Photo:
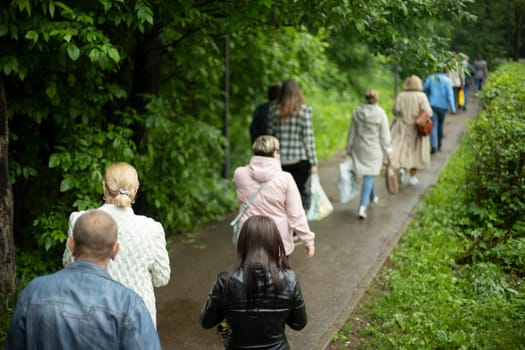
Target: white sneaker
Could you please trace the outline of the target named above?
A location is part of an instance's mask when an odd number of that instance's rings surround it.
[[[366,219],[367,215],[366,214],[366,207],[364,206],[360,206],[358,213],[359,218],[362,219]]]
[[[400,168],[399,170],[399,174],[398,181],[401,186],[405,181],[405,170],[404,168]]]
[[[409,184],[413,186],[417,185],[419,182],[419,181],[415,176],[411,176],[409,180]]]
[[[375,196],[372,201],[371,201],[369,206],[372,208],[375,208],[377,206],[379,199],[379,197],[377,196]]]

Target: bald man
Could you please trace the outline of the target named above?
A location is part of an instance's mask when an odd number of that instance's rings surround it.
[[[75,258],[75,262],[62,270],[53,274],[37,278],[30,282],[20,294],[11,323],[5,349],[161,349],[159,339],[151,317],[141,297],[130,289],[112,279],[106,270],[109,260],[115,258],[119,249],[117,238],[118,231],[117,224],[110,215],[100,210],[90,210],[81,215],[75,224],[72,237],[68,238],[67,244]]]

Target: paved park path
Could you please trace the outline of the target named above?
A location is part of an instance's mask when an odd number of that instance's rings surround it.
[[[291,257],[291,264],[298,276],[306,303],[309,322],[304,330],[297,332],[287,328],[287,333],[292,349],[303,350],[323,350],[327,348],[331,339],[345,322],[365,291],[369,283],[390,254],[416,211],[425,194],[436,182],[440,171],[461,140],[466,129],[466,121],[474,117],[478,111],[477,99],[471,99],[469,109],[453,115],[449,113],[446,119],[442,151],[432,155],[432,167],[428,170],[418,172],[419,184],[413,187],[404,185],[397,195],[389,195],[386,191],[384,177],[376,177],[375,188],[380,199],[378,207],[368,210],[368,218],[360,221],[357,216],[358,198],[353,199],[349,204],[338,203],[337,186],[338,164],[345,158],[342,150],[319,165],[319,173],[322,185],[334,206],[334,212],[324,220],[311,223],[311,228],[316,234],[316,255],[311,259],[305,259],[303,246],[298,246]],[[231,230],[229,224],[230,218],[207,227],[190,242],[178,243],[171,247],[172,276],[168,286],[157,289],[158,327],[163,349],[167,350],[178,349],[223,349],[214,330],[201,329],[198,322],[199,311],[219,271],[227,271],[234,261],[235,252],[231,243]]]

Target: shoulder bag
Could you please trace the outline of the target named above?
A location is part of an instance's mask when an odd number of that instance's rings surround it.
[[[250,206],[253,202],[261,190],[265,187],[268,182],[267,181],[262,183],[258,190],[249,198],[248,202],[243,205],[242,209],[236,217],[230,223],[233,229],[233,233],[232,242],[235,246],[237,243],[238,235],[238,231],[239,229],[238,224],[240,220],[244,215],[246,211]]]
[[[418,116],[416,120],[416,125],[419,136],[427,136],[431,133],[433,126],[432,120],[429,116],[425,111],[421,111]]]

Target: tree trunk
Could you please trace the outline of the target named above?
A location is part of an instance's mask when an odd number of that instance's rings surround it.
[[[519,4],[516,5],[515,14],[515,37],[513,59],[516,61],[518,61],[520,57],[521,43],[522,40],[521,37],[523,29],[522,27],[523,21],[523,14],[524,16],[522,9]]]
[[[142,95],[143,94],[158,95],[161,75],[161,60],[162,46],[159,37],[158,30],[155,29],[147,36],[137,49],[134,56],[133,82],[131,96],[131,104],[140,115],[146,111],[146,102]],[[146,136],[147,131],[143,123],[135,123],[132,127],[134,133],[132,138],[137,147],[139,153],[146,152],[146,146],[143,141]],[[133,207],[136,212],[140,214],[147,214],[147,193],[141,193],[137,198],[136,202]]]
[[[13,235],[13,198],[12,189],[9,178],[8,159],[9,130],[8,125],[8,117],[3,78],[0,74],[0,315],[6,315],[7,302],[12,299],[15,292],[15,251]]]

